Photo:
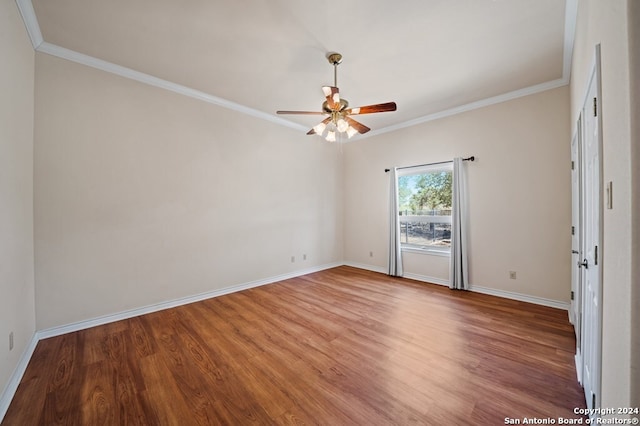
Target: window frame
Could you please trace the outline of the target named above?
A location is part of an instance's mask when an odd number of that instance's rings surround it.
[[[444,163],[403,168],[396,171],[396,184],[399,189],[399,179],[404,176],[424,174],[442,171],[446,171],[453,174],[453,163]],[[400,241],[401,252],[406,252],[415,253],[438,256],[450,257],[451,253],[451,247],[433,246],[420,246]],[[398,204],[396,207],[398,211],[398,223],[400,226],[400,207]]]

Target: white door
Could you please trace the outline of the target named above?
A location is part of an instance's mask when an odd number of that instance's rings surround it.
[[[578,119],[574,136],[572,140],[571,155],[572,197],[572,223],[571,232],[572,236],[571,253],[571,298],[570,319],[574,327],[576,338],[576,366],[579,382],[582,383],[581,329],[582,321],[582,269],[578,265],[582,259],[582,166],[581,162],[582,140],[582,119],[581,115]]]
[[[601,180],[601,126],[600,122],[601,112],[599,91],[600,59],[599,45],[596,49],[596,60],[592,73],[582,114],[584,122],[583,161],[584,178],[583,183],[583,199],[584,213],[582,258],[581,265],[583,272],[583,310],[582,332],[583,384],[588,409],[600,406],[601,327],[601,265],[602,261],[601,228],[602,185]]]

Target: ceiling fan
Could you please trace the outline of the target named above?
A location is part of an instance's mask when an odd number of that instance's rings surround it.
[[[322,115],[329,115],[324,120],[310,130],[307,134],[310,135],[317,134],[323,136],[326,132],[325,139],[332,142],[336,141],[336,133],[346,133],[349,139],[356,134],[363,134],[372,129],[350,117],[350,116],[383,112],[395,111],[397,107],[395,102],[390,102],[370,105],[353,108],[349,108],[349,103],[346,99],[340,98],[339,91],[337,84],[337,67],[342,61],[342,55],[338,53],[332,52],[327,55],[328,62],[334,66],[334,86],[323,86],[322,89],[326,99],[322,105],[322,111],[277,111],[277,114]]]

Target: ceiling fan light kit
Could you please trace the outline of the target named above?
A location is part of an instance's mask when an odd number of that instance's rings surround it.
[[[394,111],[397,109],[395,102],[390,102],[370,105],[354,108],[349,108],[349,103],[346,99],[340,98],[339,90],[337,84],[337,67],[342,61],[342,54],[331,52],[326,55],[328,61],[334,68],[334,86],[323,86],[322,90],[326,100],[322,103],[322,111],[277,111],[277,114],[322,115],[329,115],[324,120],[312,128],[307,134],[310,135],[316,134],[325,137],[326,141],[333,142],[337,141],[337,135],[346,134],[347,138],[351,138],[357,134],[363,134],[369,131],[370,128],[350,117],[352,115],[358,115]]]

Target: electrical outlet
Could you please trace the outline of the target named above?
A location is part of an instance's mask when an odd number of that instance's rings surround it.
[[[295,256],[291,256],[291,263],[295,263]]]
[[[509,271],[509,278],[515,280],[517,276],[516,273],[516,271]]]
[[[9,333],[9,350],[11,351],[13,349],[14,345],[14,335],[13,331]]]

